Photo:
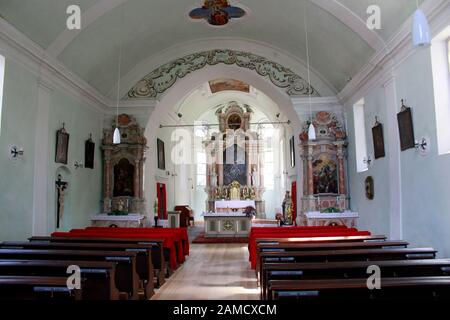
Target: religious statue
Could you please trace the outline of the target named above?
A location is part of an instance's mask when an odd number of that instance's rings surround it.
[[[62,182],[62,177],[59,173],[58,178],[58,179],[55,183],[56,185],[58,202],[57,209],[57,228],[61,227],[60,226],[60,221],[64,213],[64,203],[65,191],[68,187],[68,183],[63,181]]]
[[[222,199],[228,199],[228,191],[227,187],[223,187],[222,190]]]
[[[213,198],[216,200],[220,199],[220,192],[219,188],[216,187],[213,192],[214,194],[213,193]]]
[[[285,197],[282,203],[282,208],[284,220],[285,220],[285,224],[292,224],[292,200],[289,191],[286,191]],[[289,218],[289,211],[290,213],[290,221],[288,220]]]
[[[259,180],[258,173],[256,169],[256,167],[251,174],[252,178],[252,186],[255,187],[259,187]]]
[[[256,188],[250,188],[250,198],[251,200],[255,200],[256,198]]]
[[[249,197],[249,192],[247,187],[244,187],[242,191],[242,199],[248,199]]]
[[[216,187],[217,185],[217,175],[215,170],[215,166],[213,166],[212,169],[211,176],[210,174],[211,178],[210,182],[212,187]]]

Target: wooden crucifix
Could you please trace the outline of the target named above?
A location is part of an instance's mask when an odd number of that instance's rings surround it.
[[[64,203],[65,191],[68,187],[68,183],[62,180],[62,177],[60,173],[58,176],[58,180],[55,182],[57,191],[57,228],[61,227],[60,226],[60,220],[64,212]]]

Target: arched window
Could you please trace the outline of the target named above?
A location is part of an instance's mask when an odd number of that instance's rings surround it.
[[[276,134],[276,130],[273,125],[265,124],[259,124],[258,127],[258,131],[260,136],[262,140],[263,148],[262,154],[263,160],[264,187],[268,190],[273,190],[275,186],[275,152]]]
[[[353,107],[354,124],[355,138],[356,160],[356,164],[357,172],[363,172],[368,170],[367,164],[366,164],[365,160],[367,157],[367,152],[366,131],[364,109],[364,105],[365,101],[363,99],[356,103]]]

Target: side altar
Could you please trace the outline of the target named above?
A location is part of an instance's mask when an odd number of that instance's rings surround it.
[[[135,214],[129,213],[131,214],[121,216],[117,216],[105,214],[96,214],[91,216],[91,220],[92,226],[97,227],[110,227],[133,228],[139,228],[144,227],[146,217],[140,214]]]
[[[231,102],[217,110],[216,114],[219,124],[219,132],[207,137],[204,141],[207,164],[206,172],[207,176],[205,190],[208,196],[206,203],[206,212],[216,211],[216,204],[225,201],[249,201],[247,205],[256,208],[257,218],[265,218],[265,206],[262,197],[264,193],[263,162],[262,144],[258,143],[259,135],[255,132],[250,130],[250,122],[253,111],[248,105],[241,106],[236,102]]]
[[[316,226],[339,225],[346,225],[350,227],[356,227],[359,213],[351,212],[349,206],[349,198],[347,184],[347,136],[342,115],[324,111],[315,113],[312,120],[316,131],[316,139],[311,141],[308,136],[309,123],[305,123],[304,129],[300,136],[300,153],[303,163],[304,182],[300,220],[300,225]]]
[[[141,128],[133,117],[126,114],[121,114],[118,118],[117,126],[119,127],[121,135],[121,144],[113,144],[113,133],[116,126],[115,120],[110,127],[104,130],[102,147],[103,155],[103,194],[102,213],[91,216],[92,225],[97,226],[138,227],[144,226],[145,222],[145,201],[143,189],[143,176],[146,147],[147,142],[145,137],[143,128]]]

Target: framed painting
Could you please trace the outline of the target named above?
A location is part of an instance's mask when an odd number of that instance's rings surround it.
[[[164,143],[162,140],[158,139],[157,140],[157,155],[158,169],[163,170],[165,170],[165,154]]]
[[[86,140],[85,145],[85,168],[95,169],[94,168],[94,160],[95,148],[95,144],[92,140],[92,138],[88,139],[90,140]]]
[[[295,139],[293,135],[290,140],[290,156],[291,168],[294,168],[295,166]]]
[[[383,128],[382,124],[377,121],[375,125],[372,129],[373,143],[375,160],[380,158],[385,157],[385,148],[383,132]]]
[[[68,151],[69,139],[69,135],[65,130],[64,125],[63,123],[63,127],[61,129],[57,131],[56,136],[56,143],[55,162],[57,163],[66,164],[67,166],[68,160]]]
[[[402,105],[402,109],[397,115],[398,124],[399,130],[400,140],[401,152],[412,148],[415,148],[415,144],[413,124],[411,108]]]

